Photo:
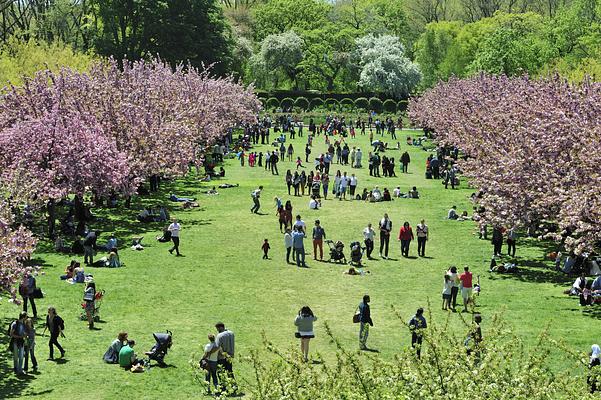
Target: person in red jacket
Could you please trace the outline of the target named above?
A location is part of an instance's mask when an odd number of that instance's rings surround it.
[[[408,258],[409,250],[410,241],[414,239],[414,236],[411,228],[409,222],[405,221],[403,225],[400,230],[398,239],[401,243],[401,251],[403,256]]]

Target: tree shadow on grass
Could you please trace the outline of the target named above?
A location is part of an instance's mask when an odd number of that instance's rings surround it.
[[[0,335],[0,361],[0,399],[17,398],[22,397],[22,393],[27,387],[31,381],[35,379],[35,376],[29,375],[20,377],[15,375],[13,371],[13,367],[12,352],[5,351],[8,347],[10,339],[5,333]],[[5,318],[0,320],[3,327],[8,327],[9,325],[15,319]]]
[[[489,273],[489,280],[513,280],[532,283],[551,283],[557,286],[569,287],[575,278],[550,268],[544,262],[535,260],[524,260],[516,263],[518,266],[518,272],[514,273]]]

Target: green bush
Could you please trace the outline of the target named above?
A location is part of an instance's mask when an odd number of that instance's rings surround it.
[[[273,97],[266,100],[266,108],[269,109],[274,109],[279,107],[280,105],[280,103],[278,99]]]
[[[294,102],[294,106],[302,110],[308,110],[309,106],[309,102],[307,98],[305,97],[297,97]]]
[[[383,103],[379,98],[373,97],[369,99],[369,108],[374,111],[378,113],[381,113],[383,109]]]
[[[326,99],[324,104],[326,109],[332,111],[338,111],[339,107],[340,109],[340,104],[337,100],[332,98],[327,98],[329,99]]]
[[[291,98],[287,97],[283,99],[282,99],[280,103],[280,107],[284,110],[288,110],[292,108],[294,104],[294,100]]]
[[[310,101],[309,106],[309,110],[313,110],[323,108],[324,104],[324,102],[322,99],[318,98],[314,98]]]
[[[379,355],[368,355],[346,346],[333,334],[328,324],[324,323],[326,338],[335,345],[335,356],[331,362],[324,361],[320,354],[313,354],[318,362],[310,363],[304,362],[300,353],[296,351],[291,352],[279,349],[264,336],[264,344],[259,348],[267,350],[267,355],[257,349],[251,350],[248,359],[259,383],[249,390],[251,397],[266,400],[293,399],[422,399],[427,400],[488,398],[498,400],[531,399],[594,399],[587,391],[586,378],[583,374],[588,365],[580,353],[574,352],[549,338],[548,331],[542,331],[534,347],[525,351],[524,337],[514,333],[514,329],[497,314],[483,320],[484,341],[477,343],[472,339],[466,343],[466,337],[474,337],[475,325],[462,317],[461,329],[451,329],[448,318],[436,321],[430,313],[426,312],[428,327],[422,331],[421,359],[417,357],[416,350],[407,345],[400,347],[395,357],[383,357]],[[566,367],[558,372],[549,367],[552,355],[563,359]],[[409,336],[408,318],[395,311],[399,324]],[[599,371],[594,370],[589,373],[599,381]],[[204,371],[200,370],[198,382],[202,382]],[[197,368],[198,353],[194,359]]]
[[[387,99],[383,104],[383,108],[385,112],[394,114],[397,110],[397,105],[395,101],[390,99]]]
[[[348,98],[343,98],[339,103],[342,110],[346,111],[350,111],[354,110],[355,106],[355,104],[352,99]]]
[[[354,102],[354,105],[356,109],[364,110],[368,110],[369,106],[369,102],[367,98],[363,97],[359,97],[361,98],[357,98]]]

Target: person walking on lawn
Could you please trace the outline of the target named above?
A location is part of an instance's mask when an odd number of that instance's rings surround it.
[[[410,243],[414,238],[414,236],[411,228],[409,222],[406,221],[400,229],[398,238],[401,243],[401,252],[404,257],[409,257],[409,252]]]
[[[171,239],[173,243],[173,246],[169,251],[172,255],[174,250],[176,251],[176,255],[179,256],[181,255],[179,251],[180,237],[180,233],[181,227],[179,223],[178,224],[177,219],[173,219],[171,224],[169,225],[168,230],[171,234]]]
[[[421,357],[421,351],[423,335],[423,330],[427,328],[427,323],[425,318],[423,315],[423,308],[419,307],[414,315],[411,319],[408,324],[412,335],[412,346],[416,351],[418,360]]]
[[[260,208],[260,199],[261,191],[263,190],[263,186],[259,186],[257,190],[256,188],[251,194],[251,196],[253,200],[253,207],[250,209],[251,213],[258,213],[258,212]]]
[[[320,224],[320,220],[315,220],[315,226],[312,232],[314,256],[314,260],[317,260],[317,248],[319,248],[320,257],[320,261],[323,261],[323,240],[326,239],[326,234],[324,228]]]
[[[366,350],[368,349],[366,345],[369,333],[369,326],[373,327],[373,322],[371,316],[369,303],[370,301],[370,296],[366,294],[363,297],[362,302],[358,306],[360,327],[359,338],[360,350]]]
[[[391,230],[392,230],[392,221],[388,218],[388,214],[386,212],[383,218],[379,221],[380,237],[380,257],[384,259],[388,258],[389,243]],[[383,249],[384,251],[384,255],[382,255]]]

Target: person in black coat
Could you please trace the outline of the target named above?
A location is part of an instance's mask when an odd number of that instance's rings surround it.
[[[360,349],[363,350],[367,350],[366,344],[369,333],[369,326],[373,326],[373,322],[371,318],[370,309],[369,305],[370,299],[369,295],[364,295],[363,300],[358,307],[360,315],[360,335],[359,333]]]
[[[45,325],[44,331],[41,336],[43,336],[47,328],[50,334],[49,347],[49,360],[54,360],[54,345],[61,353],[61,358],[63,358],[66,352],[58,342],[59,335],[64,337],[63,331],[64,329],[64,320],[56,313],[56,309],[53,307],[49,307]]]

